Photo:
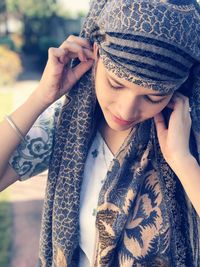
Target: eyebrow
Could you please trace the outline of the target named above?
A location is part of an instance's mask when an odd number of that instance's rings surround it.
[[[120,86],[123,87],[124,87],[124,85],[118,81],[113,77],[108,74],[109,79],[110,79]],[[166,94],[168,93],[151,93],[148,95],[155,96],[167,96],[171,93]]]

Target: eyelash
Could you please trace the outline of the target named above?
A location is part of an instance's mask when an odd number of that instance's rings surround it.
[[[155,101],[151,100],[148,96],[144,96],[144,98],[148,101],[153,104],[157,104],[162,103],[164,99],[159,100]]]
[[[144,97],[146,101],[150,102],[152,104],[158,104],[162,103],[164,99],[159,100],[155,101],[151,100],[148,96],[145,95]],[[119,86],[119,87],[112,85],[109,81],[109,83],[113,90],[120,90],[123,88]]]

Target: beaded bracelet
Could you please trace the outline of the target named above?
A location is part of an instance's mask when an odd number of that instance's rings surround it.
[[[23,142],[24,140],[25,142],[25,139],[23,135],[20,130],[11,118],[10,116],[6,115],[5,115],[4,119],[5,117],[5,119],[13,129]]]

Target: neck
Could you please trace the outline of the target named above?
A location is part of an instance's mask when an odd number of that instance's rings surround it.
[[[117,152],[119,148],[120,148],[124,141],[131,131],[131,129],[129,129],[125,131],[116,131],[109,127],[109,126],[103,117],[102,120],[100,122],[98,129],[100,132],[104,140],[113,154],[115,155]]]

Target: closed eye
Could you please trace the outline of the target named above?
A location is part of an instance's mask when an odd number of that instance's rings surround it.
[[[119,84],[114,82],[109,79],[108,78],[108,82],[112,89],[115,90],[121,90],[125,88],[122,84]],[[153,104],[158,104],[162,102],[167,97],[165,96],[162,98],[158,100],[154,100],[149,97],[149,95],[145,95],[143,96],[145,100]],[[159,96],[158,94],[157,96]]]
[[[109,85],[115,90],[119,90],[124,88],[125,87],[121,85],[116,83],[115,84],[113,83],[108,79]]]
[[[145,100],[153,104],[157,104],[162,103],[165,99],[165,97],[161,99],[157,100],[152,100],[148,95],[144,95]]]

